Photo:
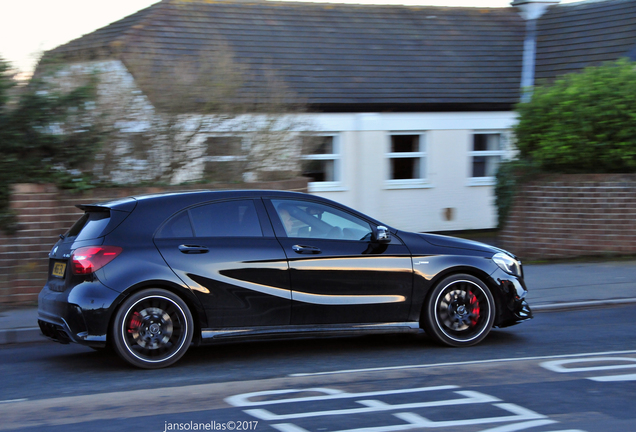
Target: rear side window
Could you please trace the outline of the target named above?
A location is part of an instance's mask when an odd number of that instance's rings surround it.
[[[255,206],[252,200],[237,200],[210,204],[194,208],[189,211],[196,237],[262,237],[262,232]]]
[[[157,238],[202,237],[263,237],[262,231],[253,200],[236,200],[209,204],[193,208],[178,214],[168,221],[157,235]]]
[[[161,229],[157,236],[159,238],[173,238],[194,237],[189,215],[187,211],[185,211],[180,213],[168,221]]]
[[[65,238],[74,238],[75,241],[94,239],[103,236],[111,218],[110,212],[106,211],[101,212],[86,212],[70,229],[65,236]]]

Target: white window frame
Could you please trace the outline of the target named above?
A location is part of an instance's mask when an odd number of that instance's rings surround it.
[[[318,192],[341,191],[345,190],[342,185],[341,156],[341,138],[339,133],[317,133],[312,136],[327,137],[332,137],[332,149],[333,153],[327,154],[317,154],[301,155],[301,160],[305,161],[310,160],[317,160],[321,161],[328,160],[333,160],[334,165],[333,170],[334,180],[332,181],[308,182],[308,192]]]
[[[429,158],[427,150],[428,148],[427,133],[420,131],[401,131],[397,132],[389,132],[387,135],[387,151],[385,154],[386,177],[385,184],[385,189],[404,189],[427,188],[432,187],[428,181],[428,162]],[[409,179],[390,179],[391,167],[392,160],[398,158],[420,158],[419,171],[420,169],[419,178]],[[419,152],[391,152],[392,141],[391,137],[398,135],[419,135]]]
[[[508,159],[509,159],[510,149],[509,145],[510,141],[509,131],[505,130],[473,130],[470,136],[469,145],[468,182],[468,186],[492,186],[496,184],[496,176],[473,177],[473,171],[474,157],[501,156],[501,163]],[[489,134],[497,134],[500,136],[501,150],[474,151],[474,135],[487,135]]]

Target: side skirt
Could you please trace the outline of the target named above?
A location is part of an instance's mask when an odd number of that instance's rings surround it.
[[[202,339],[202,343],[211,343],[215,341],[241,339],[258,339],[263,338],[267,339],[280,338],[332,336],[342,336],[391,333],[419,333],[421,330],[418,322],[401,322],[397,323],[369,323],[326,325],[278,326],[268,326],[244,328],[206,329],[202,329],[201,335]]]

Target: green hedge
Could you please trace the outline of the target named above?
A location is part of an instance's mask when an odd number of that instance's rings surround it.
[[[516,108],[520,120],[514,130],[519,155],[517,159],[502,164],[497,175],[496,196],[500,228],[504,224],[510,210],[518,185],[543,173],[623,173],[636,172],[636,63],[624,59],[600,66],[589,67],[580,72],[561,76],[553,82],[540,84],[533,88],[532,100],[518,104]]]
[[[520,159],[531,161],[545,171],[564,173],[611,173],[636,171],[636,63],[623,59],[603,66],[585,68],[582,72],[564,75],[551,84],[540,85],[534,88],[531,101],[517,105],[520,120],[515,130]]]

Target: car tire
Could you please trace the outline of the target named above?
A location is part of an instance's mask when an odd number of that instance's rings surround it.
[[[434,287],[428,296],[423,309],[421,321],[425,332],[436,341],[449,346],[462,347],[474,345],[482,341],[492,329],[496,312],[495,301],[490,291],[483,281],[473,276],[466,274],[456,274],[445,278]]]
[[[147,289],[133,294],[122,303],[115,316],[112,329],[113,347],[120,357],[129,363],[140,368],[153,369],[169,366],[179,360],[185,353],[189,347],[193,337],[194,326],[191,313],[184,301],[172,292],[162,289]]]

